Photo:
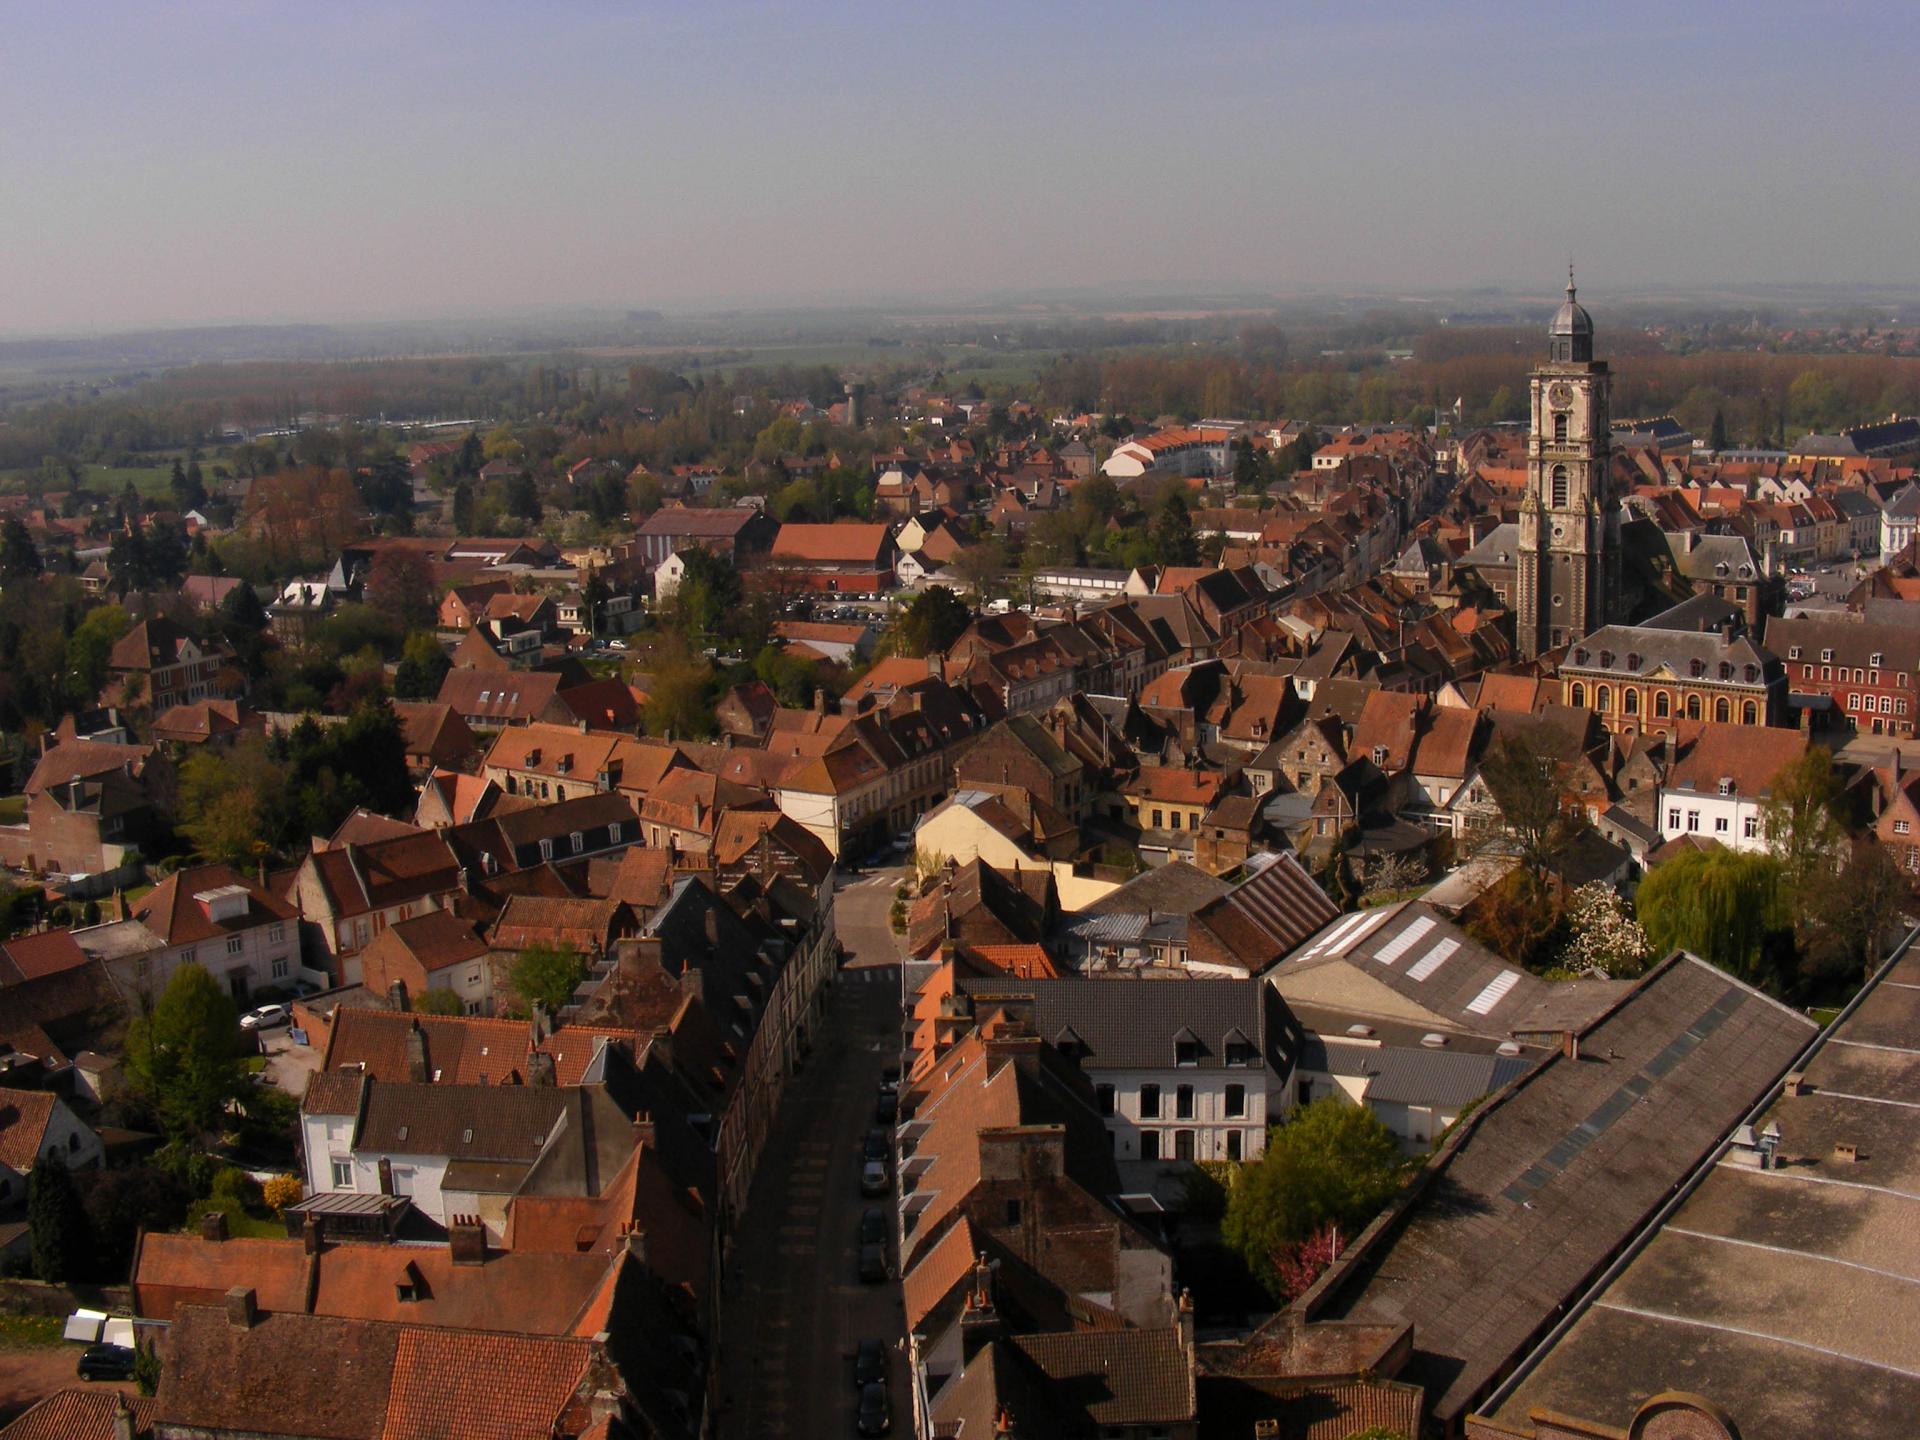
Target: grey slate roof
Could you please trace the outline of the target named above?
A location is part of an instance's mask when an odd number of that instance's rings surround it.
[[[355,1149],[388,1154],[442,1155],[468,1161],[532,1162],[537,1156],[565,1107],[562,1089],[552,1086],[529,1086],[387,1083],[369,1080],[365,1114],[355,1141]]]
[[[1519,524],[1510,522],[1497,525],[1463,555],[1459,563],[1463,566],[1485,566],[1500,567],[1517,565],[1519,552]]]
[[[960,986],[981,1008],[992,998],[1015,1003],[1031,999],[1033,1028],[1043,1041],[1058,1046],[1065,1037],[1078,1041],[1076,1055],[1086,1070],[1174,1068],[1176,1035],[1198,1041],[1197,1072],[1231,1072],[1248,1068],[1226,1065],[1225,1052],[1230,1037],[1246,1041],[1277,1071],[1284,1072],[1290,1059],[1285,1012],[1269,986],[1255,979],[1146,979],[1142,978],[1017,980],[997,976],[961,979]]]

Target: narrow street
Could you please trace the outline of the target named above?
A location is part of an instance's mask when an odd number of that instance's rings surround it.
[[[857,1398],[853,1377],[854,1347],[865,1338],[888,1342],[894,1434],[910,1428],[905,1369],[899,1346],[903,1314],[898,1279],[863,1284],[858,1277],[858,1230],[864,1207],[892,1207],[894,1194],[868,1199],[859,1194],[864,1139],[875,1124],[875,1105],[883,1067],[898,1061],[900,949],[886,922],[899,871],[852,877],[835,899],[837,930],[848,959],[838,977],[812,1058],[788,1089],[775,1130],[762,1157],[735,1248],[726,1299],[721,1434],[731,1440],[852,1436]]]

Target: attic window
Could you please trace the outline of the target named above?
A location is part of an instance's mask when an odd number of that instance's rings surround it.
[[[1374,1028],[1366,1024],[1356,1023],[1348,1027],[1346,1032],[1348,1036],[1356,1038],[1371,1038],[1375,1033]]]
[[[403,1124],[397,1129],[397,1139],[403,1142],[408,1138],[409,1130],[409,1125]]]
[[[1734,793],[1735,783],[1731,776],[1721,776],[1718,783],[1718,792],[1720,796],[1725,797],[1730,796]]]
[[[1882,665],[1884,661],[1884,656],[1883,652],[1873,652],[1870,657],[1870,665],[1874,667],[1878,667]]]
[[[1373,763],[1378,767],[1384,768],[1388,762],[1388,747],[1384,745],[1376,745],[1373,750]]]
[[[1821,653],[1821,659],[1823,663],[1832,663],[1834,653],[1831,648],[1824,648]]]
[[[1428,1048],[1444,1048],[1448,1043],[1447,1037],[1436,1032],[1430,1032],[1422,1035],[1421,1042],[1422,1046]]]
[[[1789,658],[1793,660],[1799,660],[1802,655],[1802,648],[1798,645],[1790,647]]]
[[[1615,657],[1612,651],[1605,650],[1599,651],[1599,663],[1602,668],[1610,668],[1613,666]]]
[[[474,1137],[474,1132],[472,1128],[465,1128],[462,1133],[462,1143],[467,1144],[471,1144]]]
[[[1573,652],[1573,660],[1575,664],[1583,666],[1588,663],[1589,653],[1584,647],[1576,648]]]
[[[1626,658],[1626,665],[1629,670],[1636,671],[1641,668],[1642,658],[1638,653],[1630,652]]]
[[[1521,1054],[1521,1048],[1518,1043],[1510,1040],[1501,1042],[1496,1048],[1496,1053],[1508,1057],[1514,1057]]]

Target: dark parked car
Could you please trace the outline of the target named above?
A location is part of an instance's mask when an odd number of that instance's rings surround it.
[[[863,1387],[858,1408],[857,1429],[861,1437],[879,1437],[887,1435],[890,1429],[890,1409],[886,1386],[876,1382]]]
[[[882,1090],[878,1096],[874,1112],[876,1123],[891,1124],[895,1122],[898,1112],[898,1097],[895,1092]]]
[[[860,1248],[858,1272],[862,1283],[883,1283],[888,1277],[885,1246],[877,1243],[863,1243]]]
[[[135,1366],[135,1351],[128,1347],[110,1344],[95,1344],[86,1348],[79,1358],[76,1374],[84,1380],[125,1380],[133,1377]]]
[[[886,1212],[880,1207],[867,1207],[862,1214],[860,1224],[859,1240],[862,1245],[885,1243],[887,1232],[887,1223]]]
[[[888,1168],[883,1161],[866,1161],[863,1166],[861,1178],[861,1195],[871,1198],[887,1194],[890,1188]]]
[[[863,1391],[870,1384],[884,1384],[887,1378],[889,1365],[888,1351],[885,1342],[877,1339],[867,1339],[859,1342],[856,1353],[854,1376],[856,1387]]]
[[[866,1161],[875,1161],[890,1165],[892,1156],[891,1140],[887,1132],[881,1129],[873,1129],[868,1132],[865,1140],[864,1157]]]

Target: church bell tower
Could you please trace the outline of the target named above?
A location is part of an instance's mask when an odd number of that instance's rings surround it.
[[[1587,311],[1577,303],[1571,265],[1565,299],[1549,329],[1549,359],[1531,376],[1531,427],[1528,451],[1528,484],[1519,519],[1516,634],[1520,656],[1527,659],[1571,643],[1617,617],[1620,591],[1620,508],[1610,469],[1609,367],[1593,359],[1593,326]]]

